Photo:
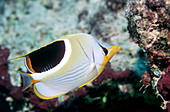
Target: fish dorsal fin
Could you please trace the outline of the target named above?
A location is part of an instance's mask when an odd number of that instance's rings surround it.
[[[31,52],[25,56],[26,58],[25,63],[27,67],[30,71],[30,72],[39,73],[46,71],[50,69],[59,64],[62,59],[63,59],[65,52],[65,44],[64,40],[59,40],[61,41],[56,41],[40,48],[32,52]]]

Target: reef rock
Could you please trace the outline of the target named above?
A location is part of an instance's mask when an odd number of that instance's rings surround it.
[[[169,83],[170,81],[168,67],[170,64],[170,1],[168,0],[130,0],[128,4],[128,7],[126,11],[126,17],[128,20],[128,29],[132,40],[141,47],[146,54],[150,64],[150,69],[148,70],[152,78],[153,86],[157,88],[159,94],[161,94],[164,100],[169,101],[170,99],[167,97],[170,95],[170,91]]]

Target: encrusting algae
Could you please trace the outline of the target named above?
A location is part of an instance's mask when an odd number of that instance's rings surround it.
[[[128,7],[126,11],[126,16],[128,20],[128,28],[130,35],[131,39],[142,48],[145,53],[147,54],[147,59],[148,57],[150,67],[148,71],[143,74],[144,78],[145,77],[147,73],[147,79],[143,78],[144,80],[143,79],[144,84],[147,80],[150,82],[146,84],[148,85],[152,85],[157,91],[156,93],[162,96],[163,100],[168,101],[170,101],[170,99],[166,97],[170,95],[169,83],[167,83],[167,79],[170,83],[169,73],[170,59],[170,6],[170,1],[168,0],[130,0],[128,4]]]

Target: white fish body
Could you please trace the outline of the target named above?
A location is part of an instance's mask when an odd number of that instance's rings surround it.
[[[66,36],[62,38],[37,49],[31,52],[26,54],[19,57],[18,58],[22,57],[26,57],[25,60],[26,65],[27,69],[32,73],[30,74],[26,74],[28,73],[21,72],[21,74],[24,80],[24,85],[23,85],[25,89],[29,87],[33,84],[34,88],[34,91],[37,96],[43,99],[49,99],[57,97],[63,95],[76,88],[81,87],[85,85],[93,80],[102,72],[105,67],[107,63],[115,53],[119,51],[121,49],[117,47],[119,46],[104,46],[93,37],[90,35],[82,33],[78,33],[80,34],[75,34]],[[55,46],[55,45],[61,47],[59,50],[59,55],[53,54],[53,50],[55,50],[56,49],[52,47]],[[51,57],[47,57],[47,54]],[[57,60],[55,60],[54,56],[55,58],[56,56]],[[64,49],[63,51],[61,50],[60,49]],[[57,58],[60,57],[59,59]],[[55,64],[53,63],[56,62]]]

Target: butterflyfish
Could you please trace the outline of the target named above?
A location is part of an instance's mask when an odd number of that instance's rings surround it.
[[[28,70],[31,73],[22,72],[24,71],[19,71],[21,76],[22,76],[23,82],[23,90],[27,89],[28,88],[33,85],[33,88],[34,92],[39,98],[44,99],[50,99],[58,97],[67,93],[75,89],[83,86],[89,83],[94,80],[97,76],[99,76],[104,69],[109,60],[111,59],[114,54],[120,50],[120,49],[117,45],[113,46],[109,46],[104,44],[100,42],[92,36],[88,34],[82,33],[77,33],[79,34],[74,34],[65,36],[48,44],[21,56],[14,58],[15,59],[24,57],[25,59],[25,65]]]

